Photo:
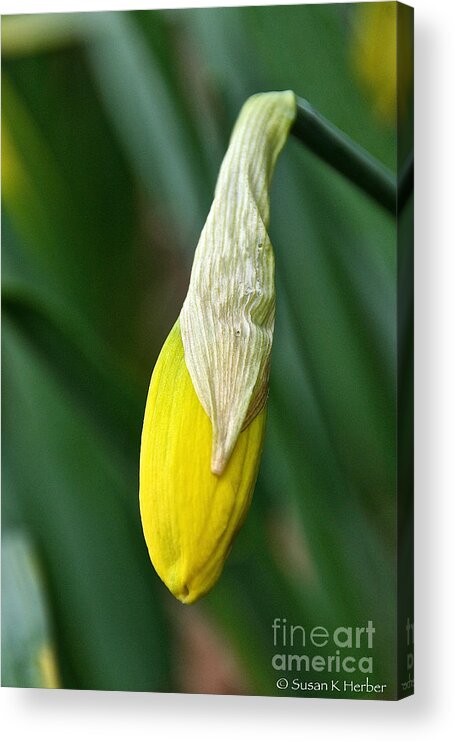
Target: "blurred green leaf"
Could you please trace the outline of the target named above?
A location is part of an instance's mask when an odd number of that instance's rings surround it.
[[[103,98],[123,145],[149,195],[162,202],[167,212],[182,229],[181,239],[184,244],[193,244],[205,213],[203,197],[209,192],[199,158],[194,150],[190,136],[188,123],[179,104],[179,91],[173,89],[152,48],[148,47],[140,25],[133,20],[134,13],[93,13],[90,22],[102,31],[97,42],[88,47],[89,58]],[[162,36],[169,34],[164,23],[156,16]]]
[[[168,650],[165,621],[157,595],[158,580],[151,569],[141,534],[138,512],[136,473],[124,463],[132,434],[138,447],[139,431],[122,424],[116,412],[120,403],[112,386],[97,398],[92,363],[63,336],[43,314],[12,297],[8,300],[4,325],[4,369],[8,384],[4,388],[4,421],[9,433],[5,456],[11,490],[6,492],[6,499],[16,501],[15,521],[26,526],[34,534],[45,571],[53,607],[59,659],[64,687],[129,690],[166,690],[168,680]],[[110,436],[109,420],[116,417],[121,439]],[[62,356],[71,367],[71,358],[77,362],[75,369],[61,367],[57,360]],[[104,408],[103,427],[93,420]],[[110,391],[112,411],[106,409]]]
[[[68,308],[82,316],[107,340],[118,348],[131,339],[131,325],[138,307],[131,300],[130,290],[134,288],[132,269],[138,241],[132,185],[121,157],[113,147],[112,135],[104,120],[87,72],[81,64],[78,50],[68,50],[59,55],[20,60],[4,65],[2,75],[2,122],[3,148],[2,197],[8,220],[20,239],[5,244],[5,262],[13,274],[47,295],[52,295]],[[71,96],[62,96],[62,87],[70,74],[72,79]],[[127,284],[129,291],[120,289]]]
[[[56,688],[59,682],[45,593],[38,567],[37,559],[29,539],[23,532],[15,531],[3,534],[2,543],[2,685],[10,687],[37,687]]]

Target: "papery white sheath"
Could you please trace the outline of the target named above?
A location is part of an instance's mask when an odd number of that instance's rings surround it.
[[[188,292],[180,314],[180,321],[186,364],[197,395],[212,424],[213,437],[211,469],[216,475],[222,473],[230,457],[239,434],[260,411],[267,400],[270,357],[273,336],[275,311],[274,256],[267,230],[269,223],[269,189],[276,160],[284,145],[296,114],[295,95],[290,91],[256,94],[246,101],[237,120],[220,171],[211,208],[196,249]]]

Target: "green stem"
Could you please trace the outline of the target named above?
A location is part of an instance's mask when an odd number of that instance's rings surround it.
[[[397,180],[393,173],[373,157],[364,149],[353,141],[344,133],[321,115],[305,99],[297,98],[297,116],[291,132],[313,152],[367,193],[392,214],[397,215]],[[413,160],[407,162],[407,167],[400,177],[400,184],[398,198],[399,209],[403,205],[411,191]]]

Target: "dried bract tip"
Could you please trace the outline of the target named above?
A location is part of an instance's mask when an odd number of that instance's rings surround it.
[[[186,363],[198,397],[212,423],[213,434],[211,468],[218,475],[224,471],[240,432],[261,410],[267,398],[269,363],[273,335],[275,311],[274,256],[267,231],[269,222],[269,188],[276,160],[286,140],[296,113],[295,95],[290,91],[259,94],[249,98],[243,107],[236,124],[219,174],[214,200],[196,250],[188,293],[181,312],[180,321]]]

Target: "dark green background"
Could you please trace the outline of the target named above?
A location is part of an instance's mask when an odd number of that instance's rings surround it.
[[[394,218],[291,138],[276,170],[271,201],[271,236],[276,255],[277,309],[266,442],[252,508],[216,588],[195,607],[180,606],[160,583],[148,559],[138,514],[138,456],[143,410],[151,369],[185,296],[193,252],[209,208],[217,174],[235,118],[246,97],[261,90],[292,89],[394,171],[397,152],[395,119],[378,115],[375,88],[362,78],[362,44],[373,31],[358,4],[113,13],[6,18],[3,25],[3,123],[14,151],[4,147],[3,276],[3,531],[25,539],[39,566],[39,583],[62,685],[71,688],[276,694],[271,623],[276,616],[307,627],[376,624],[373,682],[388,683],[388,698],[395,694],[396,546],[396,239]],[[4,632],[4,685],[34,684],[27,672],[27,641],[21,641],[21,658],[14,656],[14,613]],[[34,604],[4,591],[4,603],[33,620]],[[378,65],[396,49],[378,45]],[[312,673],[310,680],[325,680],[325,673]]]

